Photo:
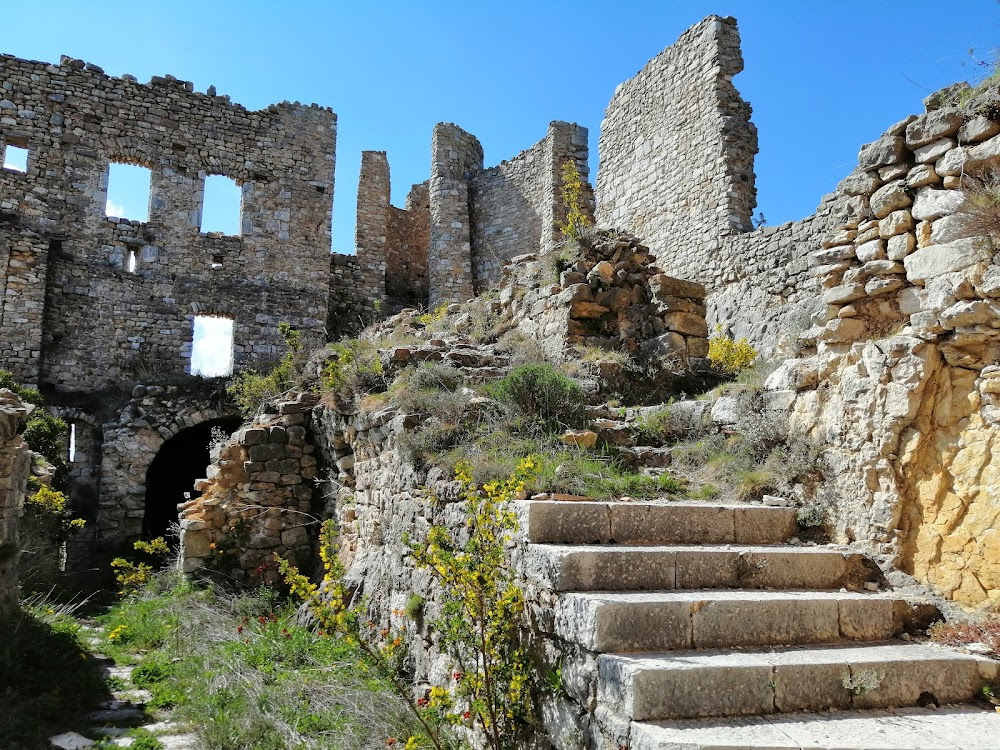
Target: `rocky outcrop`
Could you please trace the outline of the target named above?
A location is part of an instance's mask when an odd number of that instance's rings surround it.
[[[825,447],[831,478],[822,493],[834,512],[839,538],[854,541],[957,601],[971,605],[1000,604],[1000,475],[993,452],[997,444],[997,393],[1000,389],[1000,267],[991,241],[963,210],[967,196],[980,190],[1000,152],[1000,122],[980,114],[946,107],[901,121],[860,152],[858,169],[839,186],[854,206],[853,217],[830,234],[814,257],[825,309],[802,339],[808,356],[788,362],[767,381],[772,402],[788,405],[792,423]]]
[[[7,616],[16,605],[18,597],[19,522],[28,481],[31,471],[31,452],[23,438],[18,433],[18,428],[35,407],[24,403],[10,390],[0,388],[0,618]]]

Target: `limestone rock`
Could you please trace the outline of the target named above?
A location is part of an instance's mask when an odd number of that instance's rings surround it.
[[[907,278],[911,283],[925,282],[940,275],[964,270],[982,261],[985,255],[977,239],[960,239],[952,242],[919,249],[903,259],[906,270]]]
[[[583,448],[594,448],[598,437],[597,433],[591,430],[568,430],[560,436],[561,442],[570,445],[574,445]]]
[[[906,190],[905,180],[895,180],[878,189],[871,197],[870,202],[871,209],[875,217],[880,219],[899,209],[905,208],[911,205],[912,199]]]
[[[937,110],[919,116],[906,127],[906,146],[912,150],[940,139],[956,134],[963,123],[964,118],[959,110],[951,108]]]
[[[906,148],[903,138],[898,136],[888,136],[862,147],[858,157],[858,169],[863,170],[870,170],[878,167],[897,163],[902,159]]]
[[[912,209],[913,218],[920,220],[933,220],[952,213],[960,207],[965,200],[965,196],[961,191],[953,190],[935,190],[931,188],[922,188],[917,193]]]

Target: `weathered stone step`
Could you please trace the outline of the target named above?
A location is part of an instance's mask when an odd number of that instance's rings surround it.
[[[620,652],[829,643],[845,640],[874,641],[890,639],[905,631],[925,628],[938,609],[929,605],[912,605],[903,599],[867,594],[840,592],[800,591],[706,591],[563,593],[556,604],[555,635],[596,652]]]
[[[646,543],[669,544],[777,544],[792,538],[798,531],[795,509],[757,505],[668,502],[654,503],[527,501],[521,504],[522,522],[530,542],[565,544],[631,544]]]
[[[903,708],[884,710],[859,710],[818,714],[777,715],[732,719],[686,720],[654,723],[634,722],[631,726],[629,747],[633,750],[800,750],[804,748],[820,750],[996,750],[1000,745],[1000,714],[971,706],[949,706],[936,710],[921,708]]]
[[[642,591],[688,589],[817,589],[862,588],[864,584],[882,582],[883,577],[875,564],[864,555],[829,547],[692,546],[562,545],[528,545],[528,569],[542,584],[556,591]]]
[[[834,709],[903,707],[929,704],[942,705],[969,701],[1000,672],[1000,662],[929,646],[898,643],[865,645],[779,648],[767,651],[712,651],[635,655],[604,654],[598,657],[599,684],[598,700],[617,715],[637,721],[697,718],[717,716],[746,716]]]

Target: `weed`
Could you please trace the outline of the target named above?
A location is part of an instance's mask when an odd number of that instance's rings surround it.
[[[982,643],[992,649],[994,655],[1000,655],[1000,616],[994,615],[979,621],[971,621],[948,623],[941,622],[933,625],[928,632],[932,640],[941,644],[960,647],[973,643]]]
[[[871,669],[866,669],[854,674],[849,668],[845,668],[842,680],[843,687],[857,697],[862,697],[875,690],[882,684],[885,676]]]
[[[961,230],[966,237],[978,237],[987,240],[994,249],[1000,246],[1000,170],[992,168],[973,178],[965,177],[962,189],[965,199],[961,206],[954,213],[961,221]]]
[[[576,238],[584,228],[592,226],[593,222],[585,210],[584,197],[585,184],[582,177],[573,160],[566,160],[561,167],[561,192],[562,206],[565,211],[565,219],[558,224],[561,233],[568,238]]]
[[[234,375],[227,385],[226,390],[246,417],[250,417],[259,413],[267,402],[293,387],[301,378],[306,354],[300,332],[286,323],[279,323],[279,331],[288,350],[278,363],[265,375],[253,370],[247,370]]]
[[[798,509],[796,515],[796,519],[799,526],[804,529],[813,529],[822,527],[826,522],[826,511],[822,506],[816,505],[809,505]]]
[[[0,624],[0,683],[3,687],[3,708],[0,712],[0,746],[8,750],[32,750],[49,746],[48,736],[70,730],[87,731],[81,713],[110,698],[110,692],[96,663],[89,659],[81,638],[80,626],[73,617],[73,608],[58,607],[37,598],[8,620]]]
[[[412,621],[417,621],[422,618],[425,604],[425,598],[419,594],[413,593],[407,600],[405,608],[405,613],[408,619]]]

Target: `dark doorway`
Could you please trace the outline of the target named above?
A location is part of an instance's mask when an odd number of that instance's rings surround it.
[[[177,506],[185,501],[184,493],[189,493],[192,499],[201,494],[193,489],[195,480],[206,476],[206,469],[210,462],[210,445],[214,427],[230,436],[242,423],[239,417],[230,417],[207,421],[183,430],[165,442],[148,468],[146,475],[145,508],[142,530],[143,539],[149,539],[166,535],[171,524],[177,523],[179,516]]]

